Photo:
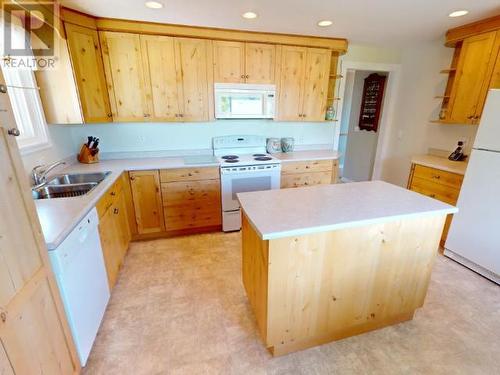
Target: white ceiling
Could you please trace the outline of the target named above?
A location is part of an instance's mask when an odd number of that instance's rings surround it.
[[[500,13],[500,0],[157,0],[164,4],[163,9],[153,10],[146,8],[143,0],[62,0],[63,5],[97,16],[180,24],[260,31],[302,34],[335,37],[344,37],[356,43],[397,45],[434,40],[442,37],[447,29]],[[471,12],[466,16],[450,20],[448,15],[452,10],[466,9]],[[246,20],[241,17],[242,13],[252,10],[260,15],[256,20]],[[332,19],[333,27],[321,28],[315,24],[322,19]]]

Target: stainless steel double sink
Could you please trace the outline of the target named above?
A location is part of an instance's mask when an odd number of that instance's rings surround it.
[[[106,172],[86,173],[64,174],[55,176],[42,186],[32,189],[32,195],[34,199],[47,199],[82,196],[88,193],[92,190],[108,176],[112,172]]]

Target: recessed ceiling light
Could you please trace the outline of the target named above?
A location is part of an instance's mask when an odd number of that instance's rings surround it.
[[[258,15],[254,12],[246,12],[242,14],[242,17],[246,19],[253,19],[257,18]]]
[[[454,18],[464,16],[468,14],[470,12],[467,10],[457,10],[459,11],[454,11],[449,14],[449,17]]]
[[[146,1],[145,4],[145,6],[151,9],[159,9],[163,8],[163,4],[159,2],[155,1]]]
[[[317,23],[317,25],[321,27],[327,27],[332,25],[333,23],[332,21],[328,20],[322,20]]]

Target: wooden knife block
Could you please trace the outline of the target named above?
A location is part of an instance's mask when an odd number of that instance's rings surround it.
[[[78,157],[78,161],[81,163],[89,164],[98,163],[99,159],[98,152],[93,155],[92,156],[91,149],[86,145],[88,144],[83,144],[79,154]]]

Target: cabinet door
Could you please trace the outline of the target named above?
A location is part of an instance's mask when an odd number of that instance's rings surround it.
[[[103,49],[103,56],[113,118],[116,121],[143,121],[149,117],[146,94],[146,90],[139,35],[129,33],[109,32],[100,32],[101,41]]]
[[[89,123],[96,122],[108,122],[112,120],[112,116],[105,77],[100,45],[97,31],[73,24],[66,23],[65,26],[68,46],[78,89],[79,97],[85,122]]]
[[[245,75],[247,83],[264,84],[275,84],[276,57],[276,46],[270,44],[250,43],[246,43],[245,64]]]
[[[5,352],[5,350],[0,340],[0,374],[3,375],[15,375],[9,360]]]
[[[181,102],[180,106],[181,112],[180,116],[183,121],[208,121],[209,117],[208,110],[209,105],[208,100],[208,94],[209,86],[207,70],[208,69],[207,46],[208,41],[199,39],[187,38],[174,38],[177,78],[179,84],[178,91]]]
[[[179,109],[177,85],[175,65],[174,40],[172,37],[162,36],[153,36],[141,35],[141,47],[143,62],[145,73],[145,80],[148,102],[148,112],[151,116],[151,120],[162,121],[174,121],[179,119]]]
[[[289,121],[298,121],[302,120],[302,112],[303,90],[305,74],[305,68],[307,53],[307,48],[290,46],[282,46],[282,58],[279,99],[278,116],[278,120]]]
[[[307,54],[305,78],[302,111],[304,121],[325,121],[326,108],[330,65],[331,51],[323,49],[318,49],[308,48]]]
[[[134,171],[129,173],[136,220],[139,234],[153,233],[164,231],[164,227],[162,203],[160,190],[159,173],[158,169],[148,171]]]
[[[214,81],[217,83],[238,83],[245,82],[245,43],[225,41],[213,41],[214,69]]]
[[[479,102],[482,96],[483,90],[487,89],[485,83],[495,37],[495,32],[490,32],[465,39],[463,43],[457,68],[455,81],[451,92],[450,105],[451,110],[450,119],[452,122],[463,123],[474,123],[476,119]]]
[[[112,205],[106,212],[99,222],[99,232],[104,261],[107,273],[110,290],[113,288],[117,280],[121,262],[120,241],[116,223],[114,207]]]
[[[0,123],[0,205],[2,213],[0,217],[0,340],[10,363],[11,369],[17,374],[71,374],[79,372],[79,365],[74,344],[69,329],[57,286],[53,276],[40,224],[15,139],[7,134],[5,127],[15,127],[14,123]],[[11,112],[7,94],[0,93],[0,102],[2,109]],[[0,83],[5,83],[0,71]]]
[[[118,199],[113,213],[114,213],[119,236],[120,250],[122,261],[128,249],[131,238],[128,219],[127,210],[125,198],[125,194],[122,192]]]

